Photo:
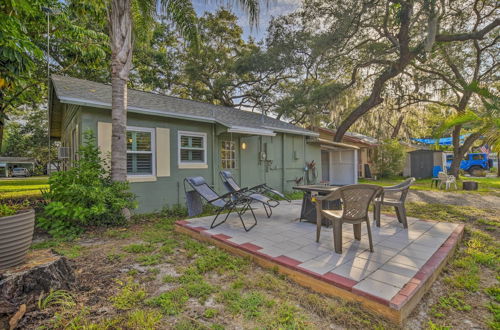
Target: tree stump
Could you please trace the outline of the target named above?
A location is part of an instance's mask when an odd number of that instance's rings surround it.
[[[75,284],[75,277],[73,271],[65,257],[56,255],[49,250],[30,251],[26,257],[26,262],[21,265],[3,270],[0,276],[0,314],[11,314],[17,312],[20,305],[25,304],[29,306],[37,301],[42,292],[47,293],[51,290],[70,290],[74,288]]]

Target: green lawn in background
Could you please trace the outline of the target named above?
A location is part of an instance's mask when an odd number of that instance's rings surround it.
[[[466,177],[462,176],[457,182],[458,190],[460,192],[476,192],[474,191],[462,191],[462,181],[475,181],[479,183],[479,188],[478,192],[484,192],[482,193],[493,192],[500,192],[500,177]],[[366,183],[377,184],[383,186],[389,186],[397,184],[406,179],[401,177],[397,177],[395,178],[384,178],[376,180],[370,179],[359,179],[359,183]],[[418,179],[415,183],[411,188],[417,190],[438,190],[435,186],[431,188],[431,179]],[[455,191],[454,189],[451,191]]]
[[[30,198],[40,196],[41,194],[41,189],[49,189],[48,180],[48,176],[43,177],[17,178],[4,178],[0,179],[0,200],[4,201],[10,199]]]

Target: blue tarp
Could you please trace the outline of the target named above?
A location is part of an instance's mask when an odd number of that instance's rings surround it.
[[[430,145],[435,145],[436,143],[440,145],[452,145],[452,137],[445,137],[447,138],[433,139],[426,139],[412,138],[412,140],[422,143]],[[462,135],[461,137],[460,135],[460,143],[462,144],[464,140],[466,137],[466,135]]]

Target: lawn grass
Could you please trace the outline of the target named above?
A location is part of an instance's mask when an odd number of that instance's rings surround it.
[[[500,193],[500,177],[474,177],[474,178],[462,176],[457,182],[458,190],[450,190],[455,192],[470,193]],[[383,186],[390,186],[398,184],[406,179],[401,177],[397,177],[395,178],[382,178],[377,180],[360,178],[359,183],[377,184]],[[414,190],[439,191],[444,191],[434,187],[436,186],[431,187],[431,178],[427,179],[417,179],[415,183],[410,188]],[[479,187],[477,191],[466,191],[462,190],[462,181],[476,181],[479,183]]]
[[[26,199],[33,198],[41,196],[41,189],[49,189],[48,177],[33,177],[20,179],[18,178],[14,178],[0,179],[0,200],[17,199]]]

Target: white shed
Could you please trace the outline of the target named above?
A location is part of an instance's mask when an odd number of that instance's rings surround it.
[[[335,142],[319,138],[310,143],[316,143],[320,145],[321,151],[321,182],[330,184],[331,185],[343,185],[356,184],[358,177],[358,155],[357,151],[359,147],[344,143]]]

